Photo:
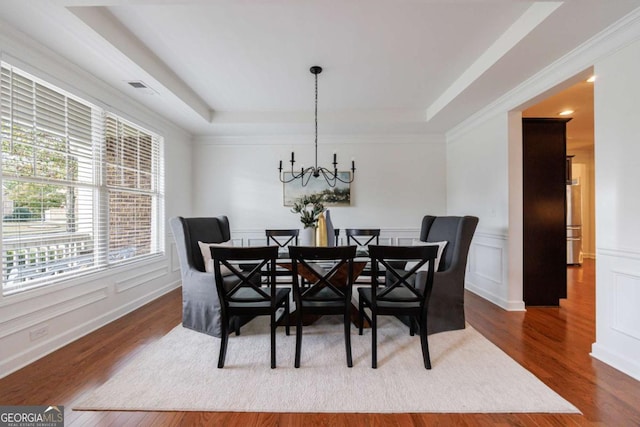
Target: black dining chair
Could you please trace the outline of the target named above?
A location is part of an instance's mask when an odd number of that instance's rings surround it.
[[[334,228],[334,238],[335,238],[334,242],[335,242],[333,246],[340,246],[340,228]]]
[[[299,229],[266,229],[265,233],[267,240],[267,245],[270,246],[274,245],[279,248],[279,252],[283,253],[286,251],[288,257],[288,252],[287,247],[291,245],[297,246],[298,244]],[[281,267],[275,266],[275,273],[278,284],[282,284],[293,285],[293,275],[291,271]]]
[[[326,315],[343,315],[346,354],[348,367],[353,367],[351,350],[350,329],[351,298],[352,294],[354,261],[356,246],[322,247],[302,247],[290,246],[289,250],[294,274],[293,297],[296,307],[296,334],[295,367],[300,367],[303,316],[307,314]],[[307,283],[305,287],[300,286],[300,277],[304,277]]]
[[[218,364],[218,368],[224,368],[230,330],[230,323],[234,316],[241,317],[270,316],[271,350],[271,368],[276,368],[276,329],[278,322],[276,315],[279,309],[284,309],[281,318],[285,319],[285,331],[289,336],[289,304],[290,288],[276,288],[274,268],[278,253],[277,247],[211,247],[211,251],[214,267],[216,287],[221,305],[221,341]],[[270,273],[266,284],[262,282],[264,266]]]
[[[411,319],[411,330],[412,336],[416,321],[419,328],[424,365],[426,369],[431,369],[427,335],[427,312],[433,285],[434,270],[433,265],[437,255],[438,248],[433,246],[386,246],[370,245],[369,249],[373,270],[371,286],[358,288],[359,300],[359,316],[360,320],[359,335],[363,333],[364,308],[369,308],[371,312],[372,356],[372,368],[377,368],[377,316],[381,315],[402,316],[407,316]],[[379,282],[378,270],[380,265],[386,269],[386,277],[382,286]]]
[[[347,245],[351,245],[354,244],[358,246],[363,247],[367,246],[370,244],[379,244],[380,229],[365,229],[347,228],[345,232],[347,239]]]
[[[267,240],[267,245],[270,246],[275,244],[280,248],[284,248],[290,245],[298,245],[299,229],[266,229],[265,232]]]
[[[347,238],[347,244],[350,245],[355,244],[360,248],[364,248],[371,244],[379,245],[380,229],[371,229],[349,228],[344,231]],[[372,273],[372,269],[371,264],[368,264],[356,284],[369,283]],[[379,274],[383,276],[385,274],[383,269],[379,269]]]

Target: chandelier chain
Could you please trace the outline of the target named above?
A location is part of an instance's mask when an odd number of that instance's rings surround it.
[[[317,170],[317,154],[318,148],[317,150],[318,138],[318,74],[315,74],[315,166]]]

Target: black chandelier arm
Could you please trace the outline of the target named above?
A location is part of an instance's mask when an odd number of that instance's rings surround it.
[[[285,184],[288,183],[292,182],[297,179],[299,179],[303,176],[300,174],[296,175],[294,174],[293,173],[290,179],[285,179],[283,178],[284,174],[280,173],[280,177],[279,178],[280,182],[285,183]]]
[[[339,176],[338,167],[337,156],[335,152],[333,154],[333,163],[332,161],[333,170],[318,166],[318,74],[322,72],[321,66],[312,66],[309,71],[315,76],[315,137],[314,141],[315,151],[314,166],[306,168],[302,167],[297,173],[294,168],[295,160],[295,155],[293,151],[291,154],[291,176],[288,180],[284,178],[288,172],[283,172],[282,159],[279,164],[279,180],[284,183],[289,183],[299,179],[303,187],[307,185],[312,176],[315,178],[322,176],[330,187],[335,187],[338,182],[348,184],[354,181],[355,173],[355,163],[352,159],[349,179],[343,179]]]
[[[309,168],[308,170],[309,172],[307,173],[306,171],[305,173],[301,178],[301,186],[304,187],[306,186],[313,175],[314,173],[313,168]],[[305,178],[305,174],[306,176],[306,181]]]
[[[301,168],[299,172],[295,172],[292,166],[290,173],[291,177],[288,179],[283,178],[287,172],[283,172],[281,165],[278,169],[279,171],[279,178],[280,182],[285,183],[289,183],[294,181],[298,179],[302,179],[302,186],[306,186],[311,176],[315,175],[317,169],[311,166],[305,169]]]
[[[350,175],[348,180],[345,180],[340,177],[337,170],[331,171],[326,168],[322,167],[318,169],[327,182],[329,186],[333,188],[339,182],[346,184],[353,182],[354,178],[355,169],[353,169]]]
[[[323,177],[329,186],[329,187],[333,188],[337,184],[336,179],[337,179],[337,175],[327,169],[323,167],[319,169]]]
[[[347,183],[351,183],[354,181],[355,171],[354,169],[350,175],[349,173],[350,177],[348,180],[344,180],[342,179],[337,175],[336,174],[336,179],[341,182],[347,184]]]
[[[318,178],[321,174],[330,187],[334,187],[338,181],[345,184],[352,183],[355,177],[355,167],[353,163],[352,164],[351,172],[348,180],[342,179],[339,174],[337,167],[332,171],[323,167],[314,167],[312,166],[305,169],[301,169],[297,174],[292,167],[290,172],[291,176],[288,180],[284,178],[286,172],[283,173],[282,166],[278,167],[279,173],[279,180],[283,183],[289,183],[298,179],[302,179],[302,186],[306,186],[312,176]]]

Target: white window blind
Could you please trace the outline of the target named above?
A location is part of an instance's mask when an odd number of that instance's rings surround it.
[[[40,286],[108,267],[112,264],[163,252],[163,187],[161,138],[46,83],[3,63],[1,68],[0,108],[2,155],[2,287],[4,294]]]
[[[157,137],[113,115],[107,114],[105,121],[105,150],[104,163],[106,167],[106,185],[108,193],[109,233],[109,261],[114,262],[129,258],[133,253],[137,256],[161,252],[163,243],[159,236],[165,234],[153,232],[158,226],[155,220],[162,210],[163,201],[161,188],[163,175],[159,169],[160,145]]]

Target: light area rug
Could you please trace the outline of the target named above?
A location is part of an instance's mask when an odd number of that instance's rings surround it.
[[[380,317],[378,341],[378,369],[371,369],[371,330],[359,337],[356,327],[352,328],[353,368],[347,368],[342,324],[339,318],[331,316],[303,329],[301,368],[294,369],[295,327],[287,337],[282,327],[277,330],[277,369],[270,369],[268,317],[257,318],[243,327],[240,336],[230,336],[225,367],[218,370],[217,363],[220,340],[179,326],[146,349],[76,406],[75,410],[219,411],[244,412],[323,412],[390,413],[422,412],[449,413],[580,413],[577,409],[467,324],[467,329],[436,334],[429,337],[432,370],[423,369],[419,336],[410,336],[407,328],[394,318]]]

